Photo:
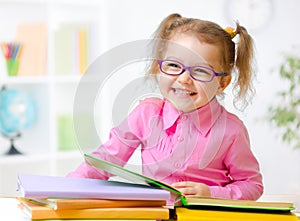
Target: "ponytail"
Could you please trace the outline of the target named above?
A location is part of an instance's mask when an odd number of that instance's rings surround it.
[[[234,101],[235,107],[240,100],[241,102],[237,105],[241,107],[238,109],[244,110],[251,101],[255,93],[255,90],[253,86],[252,81],[255,76],[254,63],[254,45],[252,37],[248,33],[246,29],[238,23],[236,23],[237,26],[235,31],[239,38],[236,48],[235,71],[237,75],[237,78],[234,84],[234,94],[235,96]]]

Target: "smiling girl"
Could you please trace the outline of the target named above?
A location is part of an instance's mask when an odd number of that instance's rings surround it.
[[[222,94],[231,81],[234,69],[237,75],[234,87],[236,93],[235,104],[239,102],[244,109],[248,103],[253,91],[251,83],[253,76],[252,64],[253,60],[253,44],[251,36],[247,33],[246,29],[238,24],[235,30],[231,28],[224,29],[212,22],[184,17],[178,14],[172,14],[163,20],[155,34],[154,38],[155,42],[153,52],[154,59],[148,70],[148,75],[156,75],[163,99],[155,98],[148,98],[142,101],[120,125],[111,130],[109,140],[98,148],[92,155],[122,166],[127,162],[137,147],[141,146],[142,166],[144,174],[172,185],[186,195],[238,199],[257,200],[263,192],[262,178],[257,160],[251,150],[247,129],[239,118],[226,110],[217,100],[217,96]],[[109,175],[84,163],[68,176],[108,179]],[[239,37],[237,45],[232,41],[234,37]]]

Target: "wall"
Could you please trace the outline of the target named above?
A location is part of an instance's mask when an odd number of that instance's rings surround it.
[[[259,160],[264,178],[265,189],[265,193],[279,194],[300,193],[300,150],[294,150],[286,144],[281,142],[279,138],[280,133],[263,120],[269,105],[277,100],[276,93],[285,86],[284,84],[272,70],[277,67],[281,59],[281,53],[291,51],[295,49],[299,51],[299,46],[300,32],[298,29],[300,1],[296,0],[273,0],[274,6],[274,12],[271,20],[264,28],[258,31],[250,31],[255,41],[257,54],[258,74],[256,84],[257,94],[251,106],[243,113],[239,112],[232,107],[231,102],[232,97],[229,90],[225,100],[225,106],[231,111],[235,113],[244,121],[248,128],[251,139],[253,151]],[[104,39],[101,39],[102,52],[107,51],[114,47],[126,42],[149,38],[156,29],[161,20],[171,13],[177,12],[185,16],[211,20],[225,27],[232,24],[232,20],[228,20],[228,5],[235,0],[212,0],[208,1],[200,0],[163,0],[142,1],[136,0],[102,0],[103,6],[106,10],[102,10],[101,21]],[[134,72],[139,74],[143,73],[143,69],[139,63],[137,69],[134,64],[122,68],[118,71],[118,75],[107,84],[106,93],[111,93],[105,97],[114,98],[118,92],[118,86],[115,82],[127,83],[131,80],[127,74]],[[111,110],[110,106],[106,107],[101,104],[102,113],[102,120],[106,128],[102,131],[103,137],[107,137],[111,122],[108,116]],[[0,135],[0,147],[9,145]],[[138,164],[138,155],[132,159],[132,164]],[[106,99],[107,103],[114,99]],[[38,19],[35,13],[34,20]],[[24,1],[24,4],[32,1]],[[3,38],[7,38],[5,32]],[[112,92],[112,88],[117,89]],[[245,24],[240,20],[241,24]]]
[[[225,106],[242,118],[249,129],[253,150],[259,160],[264,178],[265,189],[265,193],[279,194],[300,193],[300,150],[295,151],[286,144],[282,143],[279,138],[278,132],[267,123],[263,121],[268,105],[276,100],[276,92],[284,86],[276,73],[272,73],[272,69],[278,67],[278,63],[281,58],[280,53],[290,51],[296,46],[299,47],[300,32],[297,28],[300,17],[299,11],[300,5],[300,1],[294,0],[281,1],[279,0],[274,0],[274,12],[272,18],[264,29],[251,32],[256,44],[258,74],[256,83],[257,94],[252,105],[243,113],[236,111],[231,104],[231,96],[229,92],[225,100]],[[200,0],[191,0],[185,1],[167,0],[163,1],[157,0],[148,1],[128,0],[124,1],[113,0],[109,1],[109,8],[107,12],[107,37],[105,46],[105,50],[123,43],[136,40],[149,38],[163,18],[172,12],[177,12],[187,17],[195,17],[214,21],[225,27],[233,22],[226,19],[226,12],[229,1],[219,0],[212,0],[208,1]],[[117,87],[114,81],[111,87]]]

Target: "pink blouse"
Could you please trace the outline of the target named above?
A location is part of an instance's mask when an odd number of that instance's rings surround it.
[[[174,108],[168,101],[155,98],[148,98],[141,102],[120,125],[111,130],[109,140],[95,151],[93,155],[105,160],[124,166],[136,148],[141,147],[142,165],[143,174],[170,184],[181,181],[191,181],[203,183],[209,186],[212,196],[220,198],[256,200],[260,197],[263,191],[262,177],[259,169],[259,165],[251,150],[248,133],[242,121],[236,116],[228,112],[214,99],[208,104],[195,111],[188,113],[183,113]],[[109,179],[108,174],[84,163],[67,176]]]

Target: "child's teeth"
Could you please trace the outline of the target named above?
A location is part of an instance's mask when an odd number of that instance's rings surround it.
[[[185,95],[189,95],[193,92],[190,92],[178,89],[175,89],[175,93],[178,94]]]

